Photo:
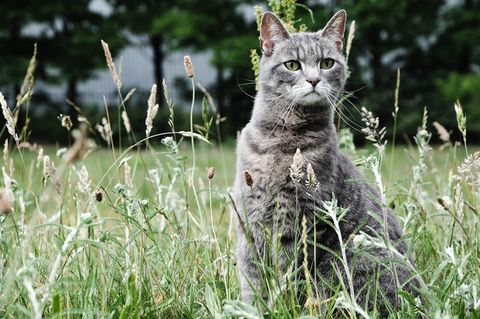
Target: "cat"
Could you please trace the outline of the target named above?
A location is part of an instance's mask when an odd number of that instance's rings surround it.
[[[408,245],[401,240],[402,230],[392,211],[382,206],[377,192],[362,180],[362,176],[350,160],[339,151],[336,130],[333,123],[334,104],[342,95],[348,72],[347,64],[342,52],[347,12],[341,10],[334,15],[322,30],[314,33],[302,32],[290,34],[280,19],[270,12],[264,13],[261,20],[260,41],[262,52],[260,63],[259,85],[251,118],[238,137],[236,152],[237,160],[233,196],[238,219],[237,264],[243,302],[253,303],[256,295],[268,297],[262,283],[261,264],[271,263],[284,274],[293,267],[301,280],[306,278],[300,270],[304,257],[302,243],[302,219],[307,220],[309,241],[307,249],[308,268],[312,272],[316,287],[324,295],[316,297],[327,298],[333,295],[341,277],[346,282],[345,270],[332,253],[340,253],[339,239],[333,228],[318,216],[324,202],[334,200],[347,212],[339,224],[344,242],[360,230],[371,235],[379,234],[385,236],[383,218],[386,213],[389,238],[400,254],[406,255]],[[353,286],[359,304],[373,306],[385,313],[388,304],[394,307],[398,305],[398,289],[412,291],[415,285],[408,267],[398,263],[393,271],[374,262],[375,257],[384,260],[390,256],[386,249],[377,248],[369,251],[371,257],[363,256],[355,257],[350,249],[345,253],[352,271]],[[299,162],[298,181],[292,174],[292,161],[295,155]],[[367,290],[375,285],[376,279],[382,294],[374,298],[374,293]],[[308,187],[307,178],[314,173],[315,187]]]

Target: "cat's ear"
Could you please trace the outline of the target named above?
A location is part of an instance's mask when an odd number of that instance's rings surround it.
[[[262,17],[261,23],[260,34],[260,42],[262,50],[269,57],[273,52],[274,45],[290,37],[289,33],[281,21],[276,15],[271,12],[265,12]]]
[[[321,35],[330,39],[334,41],[339,51],[342,51],[346,22],[347,18],[347,14],[345,10],[340,10],[331,18],[324,28],[320,31]]]

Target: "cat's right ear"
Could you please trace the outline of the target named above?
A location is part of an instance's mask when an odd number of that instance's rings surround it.
[[[260,42],[263,53],[268,56],[272,55],[275,44],[276,44],[289,38],[290,37],[289,33],[281,21],[276,15],[271,12],[265,12],[262,17],[261,23],[260,34]]]
[[[347,14],[345,10],[340,10],[332,17],[326,25],[323,30],[319,31],[321,35],[330,39],[334,42],[338,50],[340,51],[342,50],[346,23],[347,18]]]

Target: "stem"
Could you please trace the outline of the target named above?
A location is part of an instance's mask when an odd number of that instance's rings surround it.
[[[343,238],[340,229],[339,223],[337,217],[334,215],[332,215],[335,229],[335,231],[339,240],[341,253],[342,257],[342,263],[346,274],[349,287],[350,295],[352,302],[356,302],[352,279],[347,260],[345,246],[343,242]]]
[[[195,82],[194,77],[191,78],[192,90],[192,98],[190,114],[190,127],[191,137],[192,159],[192,164],[191,179],[193,192],[197,207],[199,211],[200,214],[202,210],[200,203],[197,193],[195,185],[195,177],[196,157],[195,146],[194,137],[193,132],[194,134],[193,125],[193,114],[195,102]],[[202,216],[202,214],[199,215]]]

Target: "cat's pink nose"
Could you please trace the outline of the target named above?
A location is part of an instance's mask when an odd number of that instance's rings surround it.
[[[320,79],[316,78],[318,79],[306,79],[307,83],[308,82],[313,86],[311,87],[315,87],[320,81]]]

